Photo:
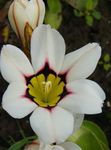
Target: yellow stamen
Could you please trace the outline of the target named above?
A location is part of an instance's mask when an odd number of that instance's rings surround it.
[[[45,93],[48,94],[50,92],[52,85],[51,81],[46,81],[48,82],[42,82],[44,90]]]
[[[30,81],[30,83],[28,85],[28,89],[29,95],[33,97],[33,99],[38,105],[42,107],[46,107],[51,106],[49,107],[54,107],[60,99],[60,96],[63,92],[65,84],[62,80],[61,82],[61,78],[57,76],[57,77],[52,74],[49,74],[47,78],[45,78],[44,74],[41,74],[37,76],[32,78]]]

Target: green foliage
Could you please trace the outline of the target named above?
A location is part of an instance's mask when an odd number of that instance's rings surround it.
[[[47,0],[48,8],[52,13],[60,13],[61,11],[61,4],[59,0]]]
[[[85,16],[85,18],[87,25],[92,26],[93,24],[93,17],[89,15]]]
[[[96,10],[96,6],[98,5],[98,0],[72,0],[73,6],[75,8],[74,11],[75,16],[79,17],[83,17],[81,16],[85,17],[86,23],[88,26],[92,26],[94,22],[94,19],[99,20],[101,19],[101,13],[100,12]],[[71,0],[70,3],[71,5]]]
[[[104,58],[104,62],[106,62],[106,63],[110,61],[110,55],[107,53],[105,54],[103,60]]]
[[[77,17],[83,17],[81,16],[85,17],[85,18],[87,25],[92,26],[94,21],[93,21],[94,19],[98,20],[101,19],[101,15],[100,12],[96,11],[95,9],[98,3],[98,0],[65,0],[66,2],[75,8],[74,13]],[[48,24],[49,24],[54,28],[58,29],[60,26],[62,22],[62,7],[61,0],[47,0],[47,6],[45,19],[45,23]],[[0,2],[0,6],[1,6],[7,2],[9,0],[1,0]]]
[[[99,126],[98,126],[94,123],[90,121],[84,121],[84,122],[80,129],[73,135],[69,138],[69,141],[73,142],[79,145],[82,149],[83,150],[94,150],[92,149],[97,150],[109,150],[107,139],[105,135],[102,130],[101,130]]]
[[[85,6],[86,10],[90,10],[88,11],[94,10],[98,3],[98,0],[86,0],[86,2]]]
[[[111,68],[111,58],[109,54],[107,53],[105,53],[102,59],[102,60],[98,63],[104,67],[102,68],[106,71],[109,71]]]
[[[58,29],[61,24],[62,20],[62,14],[61,16],[62,12],[62,6],[60,0],[53,0],[55,1],[51,0],[47,0],[47,4],[48,8],[47,7],[45,18],[45,22],[46,24],[50,24],[53,28]]]
[[[75,16],[80,17],[82,17],[84,14],[80,11],[76,9],[74,9],[74,12]]]
[[[58,29],[60,26],[62,22],[62,16],[58,14],[52,13],[48,10],[47,10],[45,18],[45,22],[46,24],[50,24],[53,28]]]
[[[77,9],[81,11],[84,11],[84,10],[91,10],[91,11],[95,9],[95,7],[98,5],[98,0],[72,0],[72,3],[75,4],[72,6]],[[73,1],[75,1],[73,2]],[[76,2],[74,3],[74,2]]]
[[[90,0],[86,1],[86,10],[90,10],[88,11],[93,10],[93,4],[94,4],[93,0]]]
[[[102,17],[100,12],[96,10],[95,9],[92,13],[92,15],[95,19],[100,20],[101,18]]]
[[[24,146],[28,144],[33,140],[37,139],[37,136],[34,136],[25,138],[24,139],[17,142],[12,145],[8,150],[21,150]]]
[[[106,137],[104,133],[100,128],[99,126],[94,123],[90,121],[84,121],[82,126],[81,127],[75,134],[71,136],[68,140],[69,141],[73,142],[79,145],[82,149],[83,150],[110,150],[108,146],[108,142]],[[24,146],[30,143],[34,140],[38,138],[35,136],[30,137],[24,138],[24,139],[13,144],[8,150],[19,150],[23,149]]]

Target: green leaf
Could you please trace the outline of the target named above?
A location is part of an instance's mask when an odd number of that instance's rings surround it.
[[[103,65],[104,64],[103,61],[99,61],[99,65]]]
[[[93,0],[93,10],[98,4],[99,0]]]
[[[30,140],[38,139],[37,138],[37,136],[31,136],[33,137],[29,137],[19,141],[12,145],[8,150],[21,150],[21,148],[30,142]]]
[[[81,11],[90,10],[94,10],[98,3],[98,0],[63,0],[65,1],[72,6],[72,7],[77,9]]]
[[[111,69],[111,64],[104,64],[103,66],[105,71],[109,71],[110,67]]]
[[[79,145],[82,149],[83,150],[109,150],[107,139],[105,135],[101,129],[96,124],[89,121],[84,121],[84,122],[80,129],[73,135],[69,138],[69,141],[73,142]]]
[[[93,10],[93,0],[87,0],[86,3],[86,10]]]
[[[76,9],[74,9],[74,12],[75,16],[80,17],[84,15],[83,12]]]
[[[50,12],[55,13],[60,13],[62,10],[62,6],[60,0],[47,0],[48,8],[50,11]]]
[[[109,62],[110,60],[110,55],[107,53],[106,53],[103,58],[105,62]]]
[[[93,24],[93,17],[91,15],[87,15],[86,17],[85,15],[86,22],[88,26],[92,26]]]
[[[27,140],[25,138],[24,140],[17,142],[8,149],[9,150],[20,150],[27,142]]]
[[[74,7],[75,8],[81,11],[84,11],[85,10],[86,0],[75,0]]]
[[[95,19],[100,20],[101,18],[102,17],[100,12],[95,10],[94,10],[92,14],[92,15]]]
[[[83,126],[88,129],[90,130],[90,133],[91,131],[94,136],[97,136],[97,138],[100,138],[98,139],[103,140],[101,141],[107,145],[108,145],[108,142],[106,137],[104,133],[99,126],[94,123],[90,121],[84,121]]]
[[[45,24],[50,24],[52,28],[58,29],[60,26],[62,22],[62,15],[58,13],[52,13],[52,12],[48,10],[46,11],[45,20]]]
[[[86,0],[86,6],[85,6],[87,11],[88,9],[89,11],[94,10],[98,3],[98,0]]]
[[[62,6],[60,0],[47,0],[48,8],[46,11],[45,19],[45,23],[48,24],[50,24],[53,28],[58,29],[61,24],[62,20],[62,14],[61,16],[62,12],[61,14],[62,10]]]

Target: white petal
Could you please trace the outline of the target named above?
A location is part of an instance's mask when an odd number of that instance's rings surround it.
[[[10,45],[6,45],[2,47],[0,61],[1,72],[3,76],[7,82],[17,81],[17,80],[21,81],[19,80],[24,80],[24,74],[25,76],[29,76],[33,74],[34,74],[34,72],[31,65],[29,61],[25,55],[21,50],[14,46]]]
[[[81,126],[83,122],[84,118],[84,114],[78,114],[74,113],[73,116],[74,114],[74,129],[73,133],[77,131]]]
[[[86,78],[90,75],[92,74],[95,69],[99,59],[100,59],[101,53],[101,47],[96,43],[91,43],[93,44],[88,44],[85,46],[73,52],[66,55],[65,60],[63,66],[61,70],[61,72],[68,71],[67,80],[68,82],[72,81],[76,79]]]
[[[2,107],[3,105],[3,107],[12,117],[17,118],[22,118],[26,116],[32,112],[32,111],[38,106],[29,99],[25,97],[26,87],[27,89],[26,85],[22,84],[21,84],[18,82],[14,82],[10,84],[7,89],[3,96]]]
[[[73,130],[73,122],[74,122],[72,114],[65,110],[59,107],[56,107],[51,110],[50,110],[43,108],[37,108],[33,113],[30,118],[30,120],[31,126],[35,133],[39,136],[40,140],[47,144],[55,143],[55,142],[59,143],[64,141],[72,134]]]
[[[52,145],[52,150],[66,150],[62,147],[57,145],[53,146]]]
[[[81,148],[77,145],[71,142],[66,142],[59,145],[53,145],[45,144],[41,142],[40,141],[40,145],[37,140],[37,144],[36,141],[33,141],[32,143],[26,146],[24,150],[81,150]]]
[[[40,11],[39,22],[38,23],[39,25],[43,23],[45,14],[45,5],[43,0],[39,0],[38,3],[39,3]]]
[[[40,144],[40,149],[38,150],[64,150],[64,148],[58,145],[52,145],[41,143]]]
[[[39,71],[44,66],[46,62],[48,62],[51,69],[52,69],[57,73],[58,73],[60,69],[63,62],[65,51],[65,45],[64,41],[62,37],[59,33],[59,32],[53,29],[48,25],[41,25],[35,29],[32,35],[31,44],[31,51],[32,63],[34,67],[35,71]]]
[[[53,132],[54,132],[53,129],[51,117],[51,113],[50,110],[44,108],[38,107],[33,113],[30,118],[30,123],[32,128],[36,134],[37,134],[41,141],[42,141],[47,144],[48,143],[54,143],[55,141],[55,136]]]
[[[29,1],[25,10],[27,17],[28,22],[31,26],[34,30],[36,26],[43,23],[43,21],[45,13],[45,6],[43,0],[33,0]]]
[[[8,18],[13,29],[17,35],[18,37],[19,35],[19,34],[17,30],[14,18],[13,14],[14,2],[10,5],[8,13]]]
[[[63,142],[71,135],[73,131],[74,121],[73,115],[64,109],[63,109],[59,107],[55,107],[52,111],[52,121],[54,125],[54,129],[56,138],[56,142],[59,143]]]
[[[104,92],[99,85],[92,81],[84,79],[80,79],[82,80],[77,80],[67,85],[68,90],[72,92],[72,93],[63,98],[64,99],[60,101],[58,105],[71,111],[71,112],[80,113],[93,114],[100,113],[102,110],[102,106],[105,98],[105,94]]]
[[[75,63],[77,62],[80,57],[86,53],[91,50],[95,47],[96,43],[90,43],[86,45],[81,48],[78,49],[74,51],[67,54],[66,55],[64,60],[63,65],[61,69],[62,71],[66,71],[70,69],[68,68],[72,68]]]
[[[82,150],[78,145],[71,142],[65,142],[61,144],[59,144],[63,147],[64,147],[65,150]]]
[[[24,38],[24,33],[23,35],[24,31],[24,30],[26,23],[27,21],[28,23],[27,16],[27,15],[22,4],[18,1],[14,1],[13,10],[13,16],[15,17],[13,17],[16,28],[15,32],[18,32],[18,36],[21,37],[22,41]]]

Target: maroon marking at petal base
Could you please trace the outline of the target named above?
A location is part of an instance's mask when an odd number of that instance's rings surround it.
[[[49,63],[48,64],[47,60],[45,64],[39,72],[33,75],[29,76],[24,76],[24,77],[26,81],[27,86],[29,84],[31,84],[30,81],[33,77],[36,77],[41,74],[44,74],[45,78],[47,78],[49,74],[53,74],[56,78],[57,76],[61,78],[61,79],[60,83],[62,81],[66,84],[67,83],[66,80],[67,72],[66,72],[62,74],[58,74],[58,76],[54,70],[50,68]],[[62,99],[66,96],[72,93],[71,91],[66,88],[66,86],[64,86],[63,93],[61,95],[57,95],[60,96],[60,99],[55,106],[51,107],[52,106],[44,107],[45,108],[49,111],[51,111],[60,101]],[[35,98],[29,94],[28,89],[29,91],[28,86],[24,95],[24,97],[29,99],[33,101],[33,102],[37,104],[33,99]]]
[[[43,74],[44,74],[47,79],[47,76],[50,74],[55,74],[53,75],[57,76],[56,72],[52,69],[50,67],[48,62],[47,60],[45,64],[42,68],[36,75]]]

